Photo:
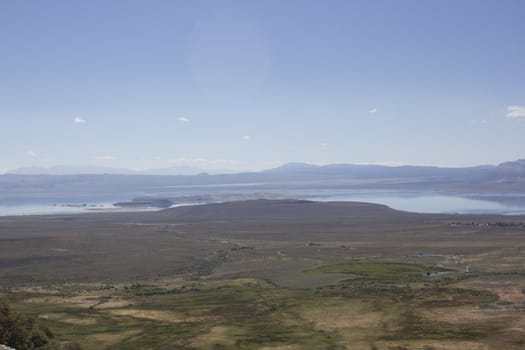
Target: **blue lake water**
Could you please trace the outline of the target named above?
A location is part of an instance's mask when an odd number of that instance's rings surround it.
[[[383,204],[395,209],[406,211],[424,213],[451,213],[474,214],[490,214],[521,215],[525,215],[525,196],[513,201],[509,205],[505,200],[505,195],[495,194],[490,199],[485,199],[483,195],[462,194],[452,195],[447,195],[435,193],[393,192],[354,192],[352,193],[317,195],[312,195],[309,199],[323,201],[356,201]],[[499,200],[492,200],[495,196]]]
[[[525,195],[499,194],[448,194],[428,192],[382,191],[360,190],[329,190],[325,189],[297,190],[271,191],[295,198],[323,201],[356,201],[383,204],[395,209],[414,212],[427,213],[455,213],[525,215]],[[111,203],[130,200],[139,194],[134,193],[125,198],[111,198],[111,196],[96,196],[85,198],[22,198],[0,199],[0,216],[15,215],[49,214],[125,210],[114,207]]]
[[[81,196],[61,196],[53,197],[51,194],[43,197],[25,195],[21,196],[0,197],[0,216],[17,215],[51,214],[62,213],[74,213],[107,210],[115,210],[113,203],[123,200],[128,200],[128,198],[117,197],[109,195]]]
[[[98,203],[87,206],[77,205],[75,204],[71,205],[61,204],[57,205],[51,204],[38,204],[34,204],[0,205],[0,216],[23,215],[55,214],[61,213],[63,214],[72,213],[76,213],[92,211],[112,210],[117,209],[110,203]]]

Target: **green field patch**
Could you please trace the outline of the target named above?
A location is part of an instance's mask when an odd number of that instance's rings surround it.
[[[294,289],[282,288],[261,280],[249,278],[198,281],[190,281],[176,287],[157,284],[138,283],[108,290],[98,297],[131,299],[132,304],[104,308],[90,307],[58,302],[26,302],[24,298],[14,303],[14,308],[37,319],[39,323],[51,329],[60,342],[81,342],[84,350],[107,349],[204,349],[303,349],[307,350],[337,349],[344,344],[360,344],[366,347],[375,342],[393,342],[403,340],[474,340],[483,338],[486,331],[499,331],[488,323],[457,325],[431,319],[418,311],[440,307],[480,306],[492,302],[494,296],[481,291],[444,286],[439,283],[425,283],[419,287],[397,280],[401,276],[425,273],[429,267],[422,265],[379,263],[356,263],[320,267],[330,271],[367,274],[352,280],[314,289]]]
[[[416,276],[426,276],[434,273],[446,271],[446,269],[439,267],[416,264],[400,263],[391,263],[352,263],[329,265],[321,266],[304,271],[305,273],[314,274],[350,274],[363,277],[387,279],[395,279]]]
[[[122,308],[98,311],[129,324],[144,321],[141,331],[113,345],[110,349],[153,349],[164,348],[197,349],[259,349],[264,346],[275,347],[289,346],[295,344],[302,349],[332,349],[338,341],[338,336],[331,332],[320,331],[313,328],[311,324],[300,319],[291,311],[306,303],[314,303],[316,296],[311,291],[289,290],[274,287],[264,282],[251,279],[211,281],[204,283],[191,283],[184,288],[185,292],[170,294],[154,294],[142,299],[131,308]]]

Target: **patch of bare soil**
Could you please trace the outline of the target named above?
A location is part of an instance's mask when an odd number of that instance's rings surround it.
[[[70,324],[83,326],[92,325],[96,324],[97,322],[95,318],[85,317],[75,317],[68,314],[62,313],[50,313],[44,314],[39,315],[39,318],[49,320],[61,322]]]
[[[110,298],[108,299],[107,291],[87,291],[71,296],[67,296],[56,294],[48,294],[41,296],[37,296],[25,299],[24,301],[28,303],[42,303],[65,304],[73,304],[80,307],[89,308],[105,309],[114,308],[127,307],[133,305],[135,302],[131,300],[127,300]]]
[[[242,332],[242,330],[235,327],[225,326],[220,325],[210,328],[208,333],[199,336],[192,342],[192,346],[198,348],[204,348],[218,344],[229,346],[234,345],[234,337],[230,335],[237,333]]]
[[[369,350],[370,344],[365,340],[372,336],[377,336],[381,330],[390,329],[395,326],[395,320],[393,316],[385,312],[375,311],[370,308],[366,303],[360,302],[349,302],[346,300],[332,299],[304,309],[301,313],[301,317],[310,322],[318,329],[338,332],[348,344],[353,344],[356,349],[361,348]],[[361,344],[362,340],[365,343]]]
[[[128,309],[112,309],[107,311],[113,315],[124,316],[128,316],[136,318],[145,319],[164,322],[174,323],[191,322],[202,322],[216,320],[220,318],[216,317],[187,317],[183,315],[169,311],[157,310]]]
[[[375,343],[378,350],[402,349],[405,350],[424,350],[428,349],[437,350],[487,350],[491,349],[488,345],[476,342],[468,341],[449,341],[451,340],[435,341],[431,340],[427,341],[414,341],[392,342],[379,342]]]
[[[118,333],[102,333],[91,335],[87,337],[89,341],[92,341],[97,343],[100,349],[119,343],[125,339],[137,334],[141,332],[137,330],[129,331]]]
[[[481,309],[478,307],[442,307],[444,308],[422,309],[418,310],[421,315],[429,319],[458,325],[491,321],[501,321],[508,318],[509,315],[507,311],[500,309]]]

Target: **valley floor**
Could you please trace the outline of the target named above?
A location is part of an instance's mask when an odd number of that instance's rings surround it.
[[[85,349],[402,349],[524,349],[525,343],[525,217],[476,215],[423,215],[396,211],[383,206],[360,203],[323,203],[278,200],[274,201],[255,201],[175,208],[160,212],[13,217],[0,218],[0,299],[8,302],[15,311],[33,317],[50,328],[60,342],[76,341]]]

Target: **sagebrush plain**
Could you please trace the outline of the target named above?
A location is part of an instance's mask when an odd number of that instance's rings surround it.
[[[182,207],[145,213],[97,213],[70,215],[49,215],[0,218],[0,298],[6,301],[18,312],[33,317],[52,331],[60,343],[77,342],[85,349],[267,349],[520,349],[525,347],[525,216],[417,214],[397,211],[381,205],[346,202],[316,202],[292,200],[254,200],[249,201]]]

